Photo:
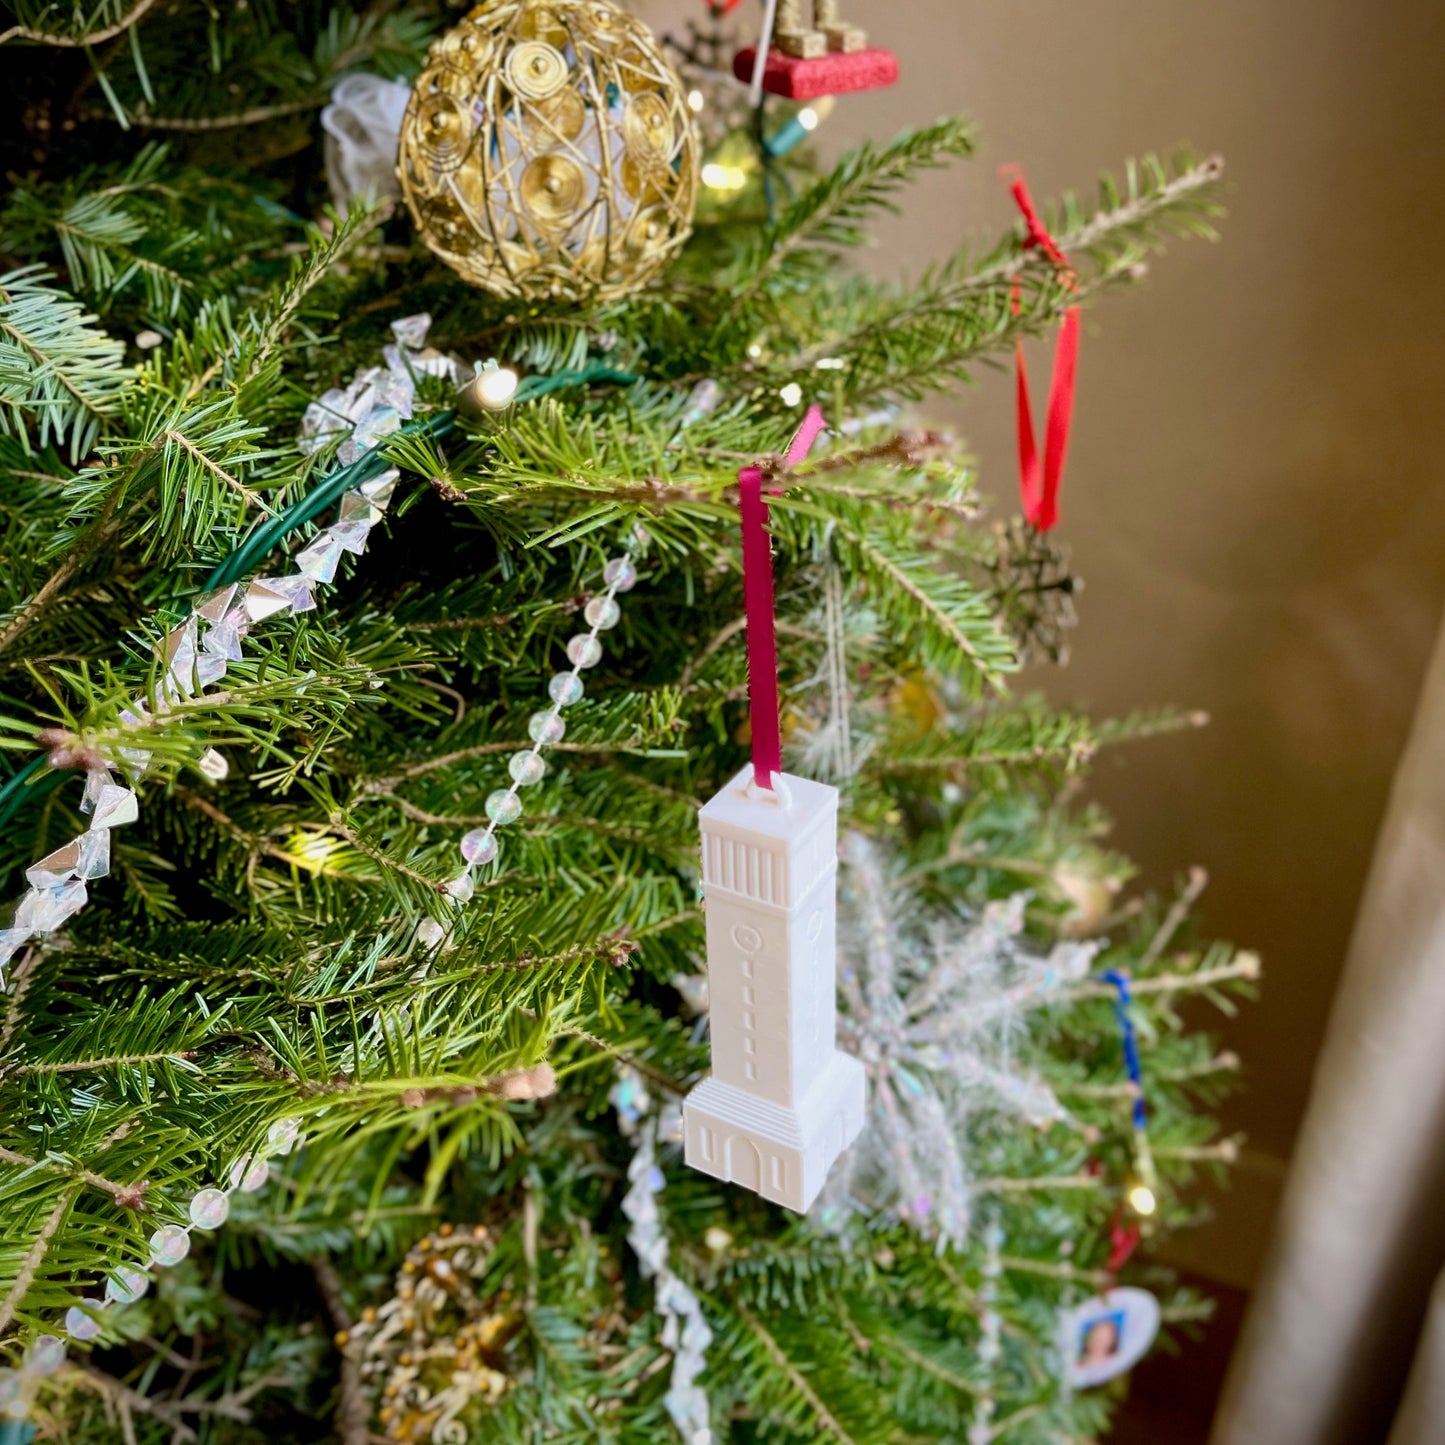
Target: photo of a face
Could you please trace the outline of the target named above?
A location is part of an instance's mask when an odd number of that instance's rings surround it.
[[[1134,1287],[1112,1289],[1105,1294],[1060,1313],[1059,1351],[1068,1382],[1076,1389],[1093,1388],[1126,1373],[1147,1353],[1158,1332],[1160,1317],[1158,1301],[1147,1292]]]
[[[1118,1351],[1123,1337],[1124,1313],[1121,1309],[1085,1323],[1081,1332],[1081,1342],[1078,1357],[1078,1367],[1087,1368],[1103,1364],[1111,1359]]]

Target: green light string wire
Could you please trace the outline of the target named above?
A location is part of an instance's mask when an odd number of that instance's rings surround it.
[[[381,474],[389,464],[381,449],[393,438],[412,437],[439,439],[455,431],[457,412],[448,410],[408,423],[352,463],[336,470],[279,515],[256,524],[229,556],[209,575],[200,591],[209,592],[241,580],[290,534],[337,504],[342,495]],[[590,363],[583,368],[527,378],[519,384],[512,405],[528,402],[570,387],[598,384],[630,385],[641,378],[602,363]],[[52,770],[36,780],[46,767],[45,756],[34,758],[0,786],[0,826],[7,824],[24,802],[41,797],[55,787],[68,775],[67,770]]]

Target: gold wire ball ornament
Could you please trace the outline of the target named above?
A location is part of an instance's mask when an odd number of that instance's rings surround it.
[[[607,0],[486,0],[432,47],[402,123],[398,172],[404,196],[424,243],[464,278],[501,296],[614,300],[640,289],[677,253],[689,235],[697,191],[698,145],[684,87],[646,26]]]
[[[385,1440],[418,1445],[466,1445],[484,1415],[502,1398],[509,1386],[507,1345],[523,1323],[516,1310],[508,1307],[509,1291],[488,1292],[481,1288],[492,1266],[493,1244],[487,1229],[444,1226],[414,1246],[403,1261],[393,1296],[377,1309],[367,1309],[338,1342],[358,1364],[363,1383],[377,1395],[377,1417]]]

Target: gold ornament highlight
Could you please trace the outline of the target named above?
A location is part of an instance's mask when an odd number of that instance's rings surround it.
[[[684,244],[690,230],[697,189],[697,141],[683,86],[646,26],[607,0],[487,0],[433,46],[413,92],[402,126],[398,173],[406,202],[424,242],[464,278],[501,296],[615,300],[644,286]]]

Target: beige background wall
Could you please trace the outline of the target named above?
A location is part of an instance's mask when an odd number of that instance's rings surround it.
[[[1228,1123],[1248,1132],[1251,1149],[1217,1227],[1194,1242],[1191,1255],[1222,1278],[1248,1283],[1281,1165],[1288,1155],[1392,768],[1403,740],[1445,594],[1445,315],[1441,300],[1445,111],[1438,79],[1445,46],[1445,4],[1415,0],[844,0],[847,14],[900,54],[905,79],[897,89],[843,99],[819,136],[828,151],[957,109],[973,114],[984,131],[981,157],[920,187],[871,264],[881,273],[918,269],[975,227],[994,234],[1013,220],[997,166],[1021,162],[1037,195],[1091,186],[1098,169],[1181,140],[1227,155],[1230,216],[1222,245],[1184,244],[1156,263],[1149,284],[1092,312],[1089,320],[1063,526],[1087,585],[1071,668],[1046,680],[1053,695],[1111,712],[1160,701],[1204,707],[1215,719],[1208,732],[1140,745],[1103,761],[1096,789],[1118,817],[1118,841],[1159,882],[1200,861],[1212,872],[1205,919],[1214,932],[1261,949],[1267,969],[1263,998],[1226,1031],[1247,1062],[1249,1092],[1229,1108]],[[976,445],[990,492],[1012,498],[1011,395],[1006,377],[990,374],[942,411]],[[635,0],[656,21],[703,12],[703,0]],[[753,25],[762,7],[746,0],[736,13]]]

